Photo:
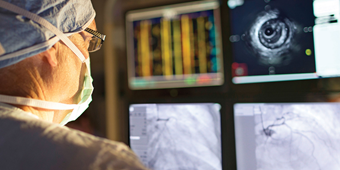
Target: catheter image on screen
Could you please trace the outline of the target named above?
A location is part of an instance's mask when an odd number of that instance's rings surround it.
[[[340,170],[340,103],[283,103],[257,104],[253,104],[235,104],[234,109],[237,170],[285,170],[291,169],[298,170]]]
[[[221,140],[220,117],[220,105],[212,103],[198,103],[196,104],[134,104],[130,106],[130,144],[131,148],[140,158],[145,165],[152,170],[222,170],[221,151]]]
[[[340,26],[338,21],[340,14],[340,0],[237,0],[228,0],[228,5],[230,9],[231,23],[231,29],[232,35],[228,38],[232,45],[233,64],[231,69],[233,78],[232,80],[234,84],[282,81],[338,77],[340,76],[340,53],[338,53],[340,41]]]

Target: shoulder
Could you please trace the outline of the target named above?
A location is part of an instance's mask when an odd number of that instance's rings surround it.
[[[59,125],[43,121],[24,115],[18,111],[7,112],[6,114],[0,114],[0,127],[0,134],[3,138],[0,141],[0,166],[9,169],[94,169],[145,169],[135,154],[125,144],[97,137]]]

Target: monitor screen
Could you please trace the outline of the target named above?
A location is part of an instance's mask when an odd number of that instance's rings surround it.
[[[213,103],[197,103],[195,104],[136,104],[130,105],[129,111],[130,133],[130,147],[139,157],[144,164],[149,168],[153,170],[173,169],[192,170],[222,170],[221,149],[220,105]]]
[[[129,87],[134,90],[141,89],[175,88],[180,87],[211,86],[221,85],[224,81],[223,76],[222,57],[219,10],[219,3],[215,1],[197,1],[196,2],[146,9],[133,11],[129,11],[126,16],[126,29],[128,61],[128,75]]]
[[[340,26],[338,20],[340,12],[340,0],[228,0],[228,5],[230,9],[231,25],[231,35],[228,40],[232,43],[233,55],[233,63],[231,67],[234,84],[296,80],[336,77],[340,77],[340,55],[338,51],[340,42]]]
[[[237,170],[284,170],[288,169],[305,170],[319,170],[323,169],[332,170],[340,170],[340,103],[246,103],[234,104],[235,137],[236,148]]]

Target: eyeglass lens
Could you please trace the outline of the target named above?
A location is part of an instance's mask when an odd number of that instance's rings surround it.
[[[94,52],[100,49],[105,39],[106,35],[100,34],[100,33],[89,28],[87,28],[84,30],[94,35],[91,40],[89,45],[88,50],[90,52]]]
[[[102,45],[102,40],[99,38],[95,36],[93,36],[90,42],[88,49],[89,52],[94,52],[100,49]]]

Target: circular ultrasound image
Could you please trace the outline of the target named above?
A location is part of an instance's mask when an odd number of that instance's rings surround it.
[[[259,59],[260,63],[267,65],[284,65],[288,64],[291,58],[288,54],[292,49],[292,44],[294,37],[294,35],[297,29],[295,24],[287,18],[280,15],[280,11],[276,9],[272,10],[267,10],[260,13],[258,15],[251,27],[249,31],[248,31],[243,35],[243,39],[246,43],[250,49]]]

